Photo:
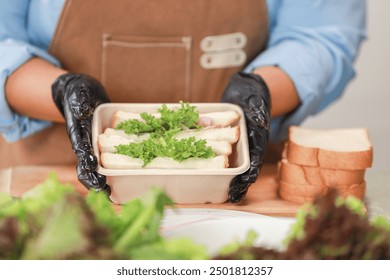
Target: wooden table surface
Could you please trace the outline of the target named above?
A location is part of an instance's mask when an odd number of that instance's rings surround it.
[[[260,178],[251,186],[245,199],[237,204],[226,203],[220,204],[177,204],[177,207],[186,208],[205,208],[222,209],[243,211],[273,216],[294,216],[297,210],[302,205],[282,200],[278,195],[278,184],[276,174],[276,165],[264,165]],[[0,170],[0,191],[9,193],[15,197],[19,197],[34,186],[44,181],[50,172],[56,172],[60,181],[66,183],[70,183],[75,186],[76,190],[84,196],[88,191],[78,182],[74,166],[22,166],[3,170]]]

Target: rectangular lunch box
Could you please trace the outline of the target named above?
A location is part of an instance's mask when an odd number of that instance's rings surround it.
[[[237,124],[240,128],[240,135],[239,140],[233,147],[233,152],[229,157],[229,167],[222,169],[111,169],[104,168],[101,164],[98,143],[98,137],[106,128],[111,127],[113,115],[118,110],[135,113],[155,113],[163,105],[159,103],[151,103],[145,104],[137,103],[133,104],[123,103],[106,103],[97,107],[94,114],[92,125],[92,137],[94,152],[98,159],[98,172],[106,177],[112,191],[110,199],[115,203],[122,204],[145,193],[151,187],[162,187],[166,192],[176,203],[183,204],[223,203],[227,201],[230,181],[236,176],[243,173],[248,170],[250,164],[247,131],[245,120],[242,109],[238,106],[226,103],[191,103],[190,106],[196,106],[199,113],[227,111],[235,111],[239,113],[240,117]],[[177,108],[181,105],[176,104],[165,104],[170,108]]]

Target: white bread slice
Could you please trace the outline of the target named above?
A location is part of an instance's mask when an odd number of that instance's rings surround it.
[[[318,167],[304,166],[290,163],[287,159],[281,159],[279,167],[279,180],[289,183],[298,184],[315,185],[333,187],[331,186],[349,185],[358,184],[364,181],[365,169],[359,170],[352,170],[330,169]]]
[[[228,160],[227,156],[217,156],[213,158],[207,159],[192,158],[185,160],[181,162],[175,160],[171,158],[167,158],[159,157],[154,159],[147,165],[143,168],[143,161],[140,159],[130,157],[125,155],[110,153],[101,153],[101,162],[103,167],[109,169],[143,169],[141,168],[150,169],[195,169],[199,168],[214,169],[214,168],[218,169],[227,168],[228,166]]]
[[[144,122],[139,113],[126,112],[124,111],[119,110],[115,112],[112,119],[112,127],[114,128],[120,123],[127,120],[137,120],[141,122]],[[151,113],[149,114],[156,118],[160,118],[160,113]]]
[[[126,134],[124,130],[115,129],[111,128],[106,128],[104,131],[104,133],[100,135],[104,135],[108,137],[111,136],[118,136],[135,142],[139,142],[148,139],[150,135],[149,133],[137,134]]]
[[[326,194],[329,188],[325,186],[320,186],[300,184],[293,184],[281,181],[279,183],[279,194],[282,199],[293,202],[300,203],[309,202],[313,201],[316,197],[321,196]],[[338,190],[340,196],[343,197],[354,196],[360,199],[364,198],[366,190],[366,184],[364,180],[362,183],[342,186],[338,186],[332,187]]]
[[[235,127],[214,128],[194,129],[186,130],[179,132],[175,135],[175,138],[178,139],[188,138],[193,136],[197,139],[204,139],[208,141],[226,141],[232,144],[238,141],[240,132],[239,126],[233,126]],[[106,136],[110,136],[114,135],[119,136],[138,142],[149,138],[149,134],[147,133],[142,134],[138,135],[134,134],[126,134],[123,130],[119,130],[110,128],[106,128],[104,133]]]
[[[310,129],[294,126],[289,128],[289,138],[287,152],[287,158],[290,163],[307,166],[314,166],[332,169],[355,170],[362,170],[371,167],[373,159],[373,149],[369,138],[367,129],[360,128],[350,129],[340,129],[326,130]]]
[[[175,138],[178,139],[188,138],[193,136],[197,139],[203,139],[213,141],[226,141],[232,144],[238,141],[240,132],[239,126],[235,126],[233,127],[214,128],[194,129],[188,130],[184,130],[180,132],[175,135]]]
[[[132,142],[136,142],[136,141],[117,135],[112,135],[100,134],[98,137],[98,145],[100,153],[115,153],[116,151],[115,146],[123,144],[124,145],[126,145]]]
[[[101,134],[98,138],[98,143],[100,152],[103,153],[105,152],[112,153],[116,152],[115,146],[122,144],[126,145],[132,142],[137,142],[132,139],[130,139],[117,135],[111,135]],[[213,151],[218,155],[230,155],[232,152],[232,146],[229,142],[225,141],[207,141],[207,146],[210,146]]]
[[[234,124],[238,121],[240,117],[239,113],[232,111],[224,111],[222,112],[217,112],[205,113],[199,114],[198,124],[204,126],[204,127],[208,126],[223,127],[230,126]],[[113,117],[112,127],[116,127],[120,122],[127,120],[134,119],[140,121],[144,121],[138,113],[134,113],[121,111],[116,111]],[[152,113],[151,115],[156,118],[160,118],[160,113]]]
[[[231,126],[237,123],[240,118],[240,114],[235,111],[225,111],[221,112],[215,112],[205,113],[199,114],[199,117],[198,124],[203,126],[205,127],[209,126],[220,127],[226,127]]]

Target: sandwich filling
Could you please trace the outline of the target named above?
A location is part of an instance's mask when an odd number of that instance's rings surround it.
[[[194,137],[179,139],[174,137],[178,132],[191,129],[199,130],[203,127],[197,124],[200,115],[195,106],[191,106],[187,103],[180,102],[180,107],[175,110],[169,109],[164,103],[158,111],[161,117],[157,118],[151,114],[145,112],[140,114],[142,120],[136,119],[131,119],[120,122],[116,127],[116,129],[124,130],[125,134],[132,134],[141,135],[146,133],[150,134],[148,138],[139,142],[133,142],[126,144],[115,145],[116,153],[132,157],[141,159],[144,167],[157,157],[168,157],[180,162],[190,158],[199,158],[206,159],[215,157],[216,154],[211,147],[207,145],[207,140],[201,139],[199,140]]]

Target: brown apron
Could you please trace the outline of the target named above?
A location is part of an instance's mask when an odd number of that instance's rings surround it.
[[[268,20],[265,0],[198,0],[194,1],[174,0],[154,0],[146,1],[124,0],[67,0],[49,51],[60,60],[64,69],[74,72],[90,74],[102,82],[106,89],[112,102],[177,102],[181,100],[189,102],[218,102],[231,75],[240,70],[265,48],[268,29]],[[1,138],[0,143],[0,168],[24,164],[65,164],[75,162],[76,158],[73,154],[63,125],[56,124],[52,128],[12,144],[8,144]]]

